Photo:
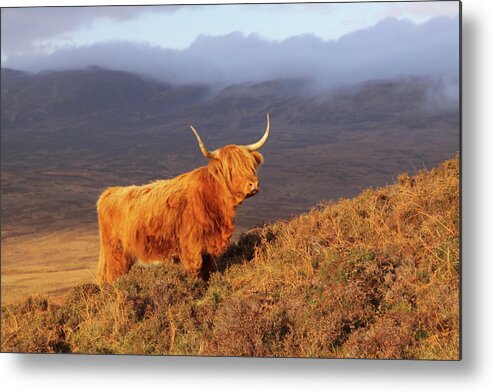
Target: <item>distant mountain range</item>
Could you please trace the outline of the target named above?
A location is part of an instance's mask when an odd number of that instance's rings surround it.
[[[320,90],[313,81],[302,79],[285,79],[233,85],[222,88],[205,85],[171,85],[126,72],[90,67],[81,70],[47,71],[34,74],[8,69],[1,69],[2,210],[3,222],[2,231],[15,232],[29,225],[37,228],[95,222],[95,202],[100,191],[106,186],[146,182],[158,178],[167,178],[206,163],[188,127],[190,122],[198,129],[207,145],[213,148],[232,143],[242,144],[254,142],[264,131],[266,111],[271,113],[272,135],[264,149],[265,165],[261,172],[262,189],[260,194],[240,208],[239,225],[245,227],[303,212],[321,200],[355,195],[362,188],[390,183],[396,173],[432,166],[455,155],[459,148],[459,112],[455,104],[431,105],[430,100],[447,98],[437,92],[441,87],[440,82],[432,78],[416,77],[366,82],[354,87],[335,90]]]
[[[123,72],[105,70],[97,67],[92,67],[83,70],[58,72],[54,71],[46,71],[34,74],[8,69],[2,69],[2,88],[3,118],[9,126],[14,126],[27,123],[46,120],[51,116],[81,116],[97,113],[116,113],[122,115],[128,115],[143,111],[148,113],[162,111],[172,111],[197,102],[208,92],[207,86],[188,86],[175,88],[169,85],[144,79],[137,75]]]

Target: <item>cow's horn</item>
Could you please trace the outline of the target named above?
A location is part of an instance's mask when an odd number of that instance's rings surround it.
[[[248,145],[244,146],[250,151],[255,151],[261,148],[265,143],[269,135],[270,129],[270,115],[271,114],[267,113],[267,124],[265,132],[263,136],[258,142]]]
[[[194,133],[199,144],[199,146],[203,154],[206,158],[216,158],[216,154],[214,150],[213,152],[208,151],[201,139],[198,133],[192,125],[190,125],[190,127],[193,132]]]

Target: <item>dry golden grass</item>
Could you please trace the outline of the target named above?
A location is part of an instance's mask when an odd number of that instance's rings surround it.
[[[2,305],[20,301],[29,295],[37,295],[42,294],[48,296],[51,301],[58,301],[70,289],[79,284],[94,280],[99,250],[99,244],[97,228],[92,226],[81,226],[81,227],[56,230],[45,232],[2,237]]]
[[[165,265],[149,268],[136,267],[112,286],[83,285],[71,290],[60,306],[42,298],[31,298],[20,304],[2,307],[2,351],[112,353],[322,357],[459,359],[459,162],[457,158],[444,162],[439,168],[411,177],[403,173],[394,185],[364,191],[359,197],[324,204],[289,222],[280,222],[247,233],[217,261],[218,270],[208,283],[187,276],[179,265]]]

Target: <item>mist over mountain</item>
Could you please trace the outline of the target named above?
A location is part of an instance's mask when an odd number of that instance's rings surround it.
[[[299,78],[313,80],[313,87],[323,88],[357,84],[367,80],[388,79],[411,75],[431,75],[442,78],[448,89],[458,90],[459,22],[458,17],[445,17],[432,18],[423,24],[416,24],[408,20],[388,18],[371,27],[349,33],[337,40],[325,40],[310,34],[291,37],[282,41],[269,40],[257,35],[246,35],[236,32],[221,36],[200,36],[185,50],[169,49],[132,42],[108,42],[79,47],[63,47],[50,54],[12,55],[4,62],[2,66],[33,72],[48,70],[78,69],[93,65],[105,68],[136,73],[170,84],[203,84],[224,86],[248,82],[257,83],[270,80]]]

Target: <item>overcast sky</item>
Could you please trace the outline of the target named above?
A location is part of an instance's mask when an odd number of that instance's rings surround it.
[[[2,66],[33,71],[46,69],[77,68],[93,65],[148,74],[155,78],[178,83],[195,82],[225,83],[263,80],[275,77],[315,77],[326,84],[412,74],[435,74],[450,78],[458,73],[458,1],[426,2],[321,4],[269,4],[247,5],[102,7],[13,8],[2,9],[1,22]]]

